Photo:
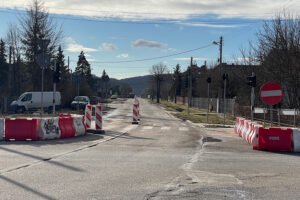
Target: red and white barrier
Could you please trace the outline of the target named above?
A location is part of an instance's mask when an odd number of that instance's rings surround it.
[[[74,125],[74,121],[73,117],[59,117],[59,126],[61,133],[61,137],[59,138],[65,138],[74,137],[75,135],[76,130],[75,129]]]
[[[95,108],[95,117],[96,115],[95,120],[96,131],[97,130],[102,130],[102,107],[100,105],[96,105]]]
[[[85,122],[84,122],[87,129],[91,128],[92,114],[92,106],[90,105],[86,105],[85,112]]]
[[[3,118],[1,118],[0,121],[0,141],[4,139],[4,129],[5,131],[4,126],[4,122],[5,122]]]
[[[38,119],[26,118],[18,118],[20,119],[12,118],[8,118],[6,119],[5,120],[5,134],[4,139],[7,140],[13,139],[16,140],[26,140],[28,139],[33,140],[37,140],[39,139],[37,134],[38,124]]]
[[[55,139],[60,138],[61,136],[61,132],[59,128],[58,119],[57,117],[53,118],[42,118],[38,119],[39,123],[38,130],[38,136],[40,140]]]
[[[135,95],[134,105],[135,103],[137,106],[137,119],[140,120],[140,106],[139,101]]]
[[[132,124],[138,124],[138,104],[133,104],[133,115]]]
[[[86,128],[84,122],[85,117],[81,115],[72,115],[73,119],[73,122],[75,130],[75,136],[87,135],[86,134]]]

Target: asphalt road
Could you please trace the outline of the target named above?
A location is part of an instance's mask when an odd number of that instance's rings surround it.
[[[106,134],[98,135],[89,134],[83,137],[48,141],[0,142],[0,199],[127,199],[227,199],[300,199],[300,161],[299,154],[253,151],[251,146],[235,135],[232,128],[205,128],[200,125],[184,122],[175,118],[163,109],[155,105],[150,104],[145,100],[141,100],[141,120],[139,125],[132,125],[132,99],[123,102],[119,101],[109,106],[117,108],[105,116],[103,126]]]

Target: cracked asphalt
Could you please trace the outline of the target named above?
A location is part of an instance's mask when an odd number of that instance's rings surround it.
[[[146,100],[141,99],[141,120],[139,125],[131,125],[133,99],[125,101],[117,101],[109,106],[116,108],[104,117],[103,127],[106,134],[88,134],[87,136],[60,140],[15,142],[0,142],[0,199],[110,199],[146,199],[150,200],[163,199],[277,199],[299,199],[300,171],[300,163],[299,154],[265,152],[252,150],[251,146],[234,134],[232,128],[206,128],[200,125],[182,121],[174,117],[169,113],[156,105],[151,104]]]

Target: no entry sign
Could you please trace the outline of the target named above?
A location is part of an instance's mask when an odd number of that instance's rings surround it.
[[[282,98],[283,94],[283,91],[280,85],[275,82],[268,82],[261,87],[260,92],[260,97],[263,102],[269,105],[274,105],[280,102]]]

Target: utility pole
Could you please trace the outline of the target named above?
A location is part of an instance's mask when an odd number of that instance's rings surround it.
[[[193,63],[193,57],[191,57],[191,63],[189,69],[189,86],[188,101],[188,114],[190,114],[191,96],[192,98],[192,70],[191,72]]]

